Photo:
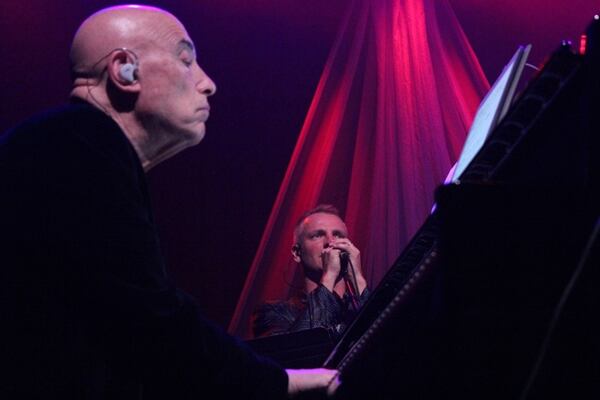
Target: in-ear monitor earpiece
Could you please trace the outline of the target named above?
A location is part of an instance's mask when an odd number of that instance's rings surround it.
[[[128,82],[128,83],[132,83],[136,80],[135,75],[135,73],[137,69],[136,65],[135,65],[131,63],[126,63],[121,66],[119,71],[121,78]]]

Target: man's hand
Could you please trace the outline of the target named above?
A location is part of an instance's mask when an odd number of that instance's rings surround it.
[[[360,251],[348,238],[340,238],[329,243],[329,248],[337,253],[339,260],[339,252],[343,251],[348,253],[350,263],[348,272],[348,274],[352,273],[355,278],[359,295],[363,292],[366,287],[366,280],[363,275],[362,270]],[[349,271],[351,267],[353,270]]]
[[[341,269],[340,250],[331,246],[328,246],[322,250],[321,257],[323,272],[321,278],[321,284],[326,287],[329,291],[333,292],[335,285],[342,280],[342,276],[340,275]]]
[[[289,396],[292,397],[302,392],[314,391],[326,393],[330,397],[332,397],[340,383],[339,378],[339,373],[335,370],[319,368],[320,369],[286,369],[289,378],[288,389]]]

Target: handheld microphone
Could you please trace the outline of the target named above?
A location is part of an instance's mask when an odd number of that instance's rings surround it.
[[[340,251],[340,268],[341,266],[340,272],[340,276],[345,277],[347,272],[349,261],[349,253],[346,251]]]
[[[340,263],[341,261],[340,270],[340,275],[343,279],[345,283],[345,286],[348,291],[351,301],[352,307],[355,312],[359,310],[358,293],[358,287],[356,282],[356,278],[354,274],[354,267],[353,265],[349,271],[348,267],[351,263],[349,257],[349,252],[345,251],[340,251]]]

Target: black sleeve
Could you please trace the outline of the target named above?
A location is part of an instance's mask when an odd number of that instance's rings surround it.
[[[289,332],[289,328],[293,324],[296,317],[296,310],[292,305],[285,302],[279,302],[275,303],[265,303],[257,306],[252,315],[252,328],[254,338],[269,336]]]
[[[3,186],[12,193],[3,200],[1,210],[10,238],[1,245],[2,257],[11,286],[2,293],[4,305],[16,304],[20,312],[14,312],[14,328],[10,336],[16,348],[14,366],[23,360],[23,370],[28,370],[29,377],[47,375],[46,385],[71,385],[75,375],[81,375],[83,383],[98,371],[89,365],[99,362],[110,371],[99,381],[104,385],[134,382],[144,393],[164,394],[166,398],[200,398],[208,393],[216,393],[216,398],[286,398],[288,380],[285,371],[273,362],[255,355],[239,341],[227,335],[204,318],[193,300],[174,286],[165,273],[142,171],[137,156],[116,125],[102,115],[85,115],[78,119],[70,117],[52,124],[39,134],[35,125],[12,141],[3,165],[11,170],[3,174]]]
[[[107,349],[118,349],[118,356],[138,370],[147,389],[155,394],[162,392],[170,398],[175,394],[184,397],[214,393],[223,398],[245,397],[267,399],[285,398],[287,391],[287,374],[278,365],[253,353],[239,341],[227,335],[204,318],[193,300],[174,286],[165,273],[144,180],[138,168],[114,168],[120,164],[107,162],[105,154],[89,155],[98,165],[84,164],[90,167],[89,178],[84,185],[73,186],[84,191],[76,193],[86,204],[79,218],[86,221],[84,228],[76,223],[73,229],[86,239],[79,241],[79,248],[71,251],[77,258],[69,263],[79,267],[79,277],[73,286],[74,300],[87,298],[88,306],[79,310],[84,318],[87,313],[92,317],[89,326],[107,339],[104,344]],[[129,160],[132,165],[138,160]]]

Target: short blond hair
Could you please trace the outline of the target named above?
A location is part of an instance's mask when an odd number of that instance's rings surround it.
[[[304,212],[301,216],[297,221],[294,228],[293,239],[294,244],[298,244],[298,242],[301,232],[302,224],[305,219],[311,215],[319,213],[331,214],[336,216],[342,219],[339,210],[334,206],[330,204],[319,204],[313,208]]]

